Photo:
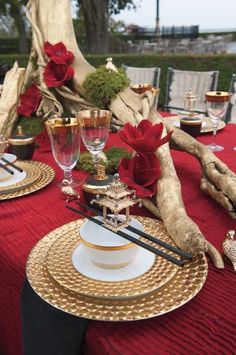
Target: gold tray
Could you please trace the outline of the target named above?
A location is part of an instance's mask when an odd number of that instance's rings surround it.
[[[176,274],[172,277],[168,283],[159,289],[143,296],[125,299],[115,299],[95,298],[82,295],[76,292],[71,291],[63,287],[52,278],[47,269],[46,262],[48,251],[51,246],[62,234],[66,234],[71,228],[78,229],[84,220],[79,220],[64,225],[53,231],[40,240],[32,250],[27,261],[26,272],[29,282],[36,293],[44,300],[56,308],[73,315],[89,319],[108,321],[130,321],[150,318],[161,315],[174,310],[188,302],[200,291],[206,280],[208,267],[206,258],[203,253],[200,254],[190,262],[186,263],[182,268],[178,268]],[[153,226],[157,222],[152,219],[147,218],[142,218]]]
[[[47,185],[54,179],[55,173],[51,167],[46,164],[40,162],[34,161],[16,161],[16,165],[20,167],[27,172],[26,178],[18,183],[11,185],[8,187],[1,188],[0,195],[0,200],[4,200],[18,197],[26,195],[39,190]]]
[[[80,244],[79,227],[72,226],[65,232],[61,231],[59,238],[52,244],[48,251],[46,260],[47,268],[52,277],[62,286],[78,293],[93,297],[120,298],[125,298],[143,295],[159,288],[168,282],[177,272],[178,266],[175,265],[162,258],[157,256],[153,265],[149,271],[138,277],[124,281],[112,282],[101,281],[89,278],[78,272],[74,267],[71,259],[73,251]],[[149,220],[142,217],[134,217],[142,223],[146,232],[153,235],[155,233],[162,240],[174,246],[174,243],[168,235],[165,228],[162,223],[153,220],[151,225]],[[164,252],[164,248],[159,247]],[[154,242],[150,244],[155,246]],[[77,224],[81,224],[80,220]],[[174,256],[174,253],[169,253]]]
[[[213,132],[213,128],[211,119],[209,117],[205,116],[203,118],[203,122],[207,123],[206,124],[206,126],[202,126],[201,131],[201,133],[208,133]],[[176,116],[171,116],[163,117],[164,121],[166,120],[167,123],[170,123],[175,125],[173,126],[177,126],[174,123],[180,119],[182,117],[184,117],[184,115],[174,115]],[[218,127],[217,131],[220,130],[222,130],[225,126],[226,125],[225,122],[220,120],[218,124]]]

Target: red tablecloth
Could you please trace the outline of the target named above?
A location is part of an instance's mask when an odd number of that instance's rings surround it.
[[[163,354],[167,353],[172,354],[235,354],[236,336],[236,289],[235,284],[236,276],[229,261],[225,258],[225,270],[218,271],[209,260],[209,274],[202,290],[193,300],[177,310],[165,315],[144,321],[113,323],[94,321],[90,323],[86,338],[86,349],[89,354]],[[28,254],[34,245],[46,234],[57,227],[77,218],[72,212],[64,208],[64,200],[57,186],[57,181],[62,177],[62,173],[56,165],[48,148],[48,142],[41,137],[41,148],[35,151],[34,160],[45,162],[54,168],[56,172],[56,179],[47,187],[33,194],[12,200],[0,202],[0,316],[0,353],[7,355],[22,355],[20,312],[20,293],[25,273],[25,267]],[[182,184],[183,197],[188,213],[199,226],[206,238],[222,252],[222,243],[228,230],[236,228],[236,222],[228,216],[224,209],[209,197],[200,191],[199,185],[200,177],[200,167],[198,161],[186,153],[173,150],[173,156],[177,172]],[[225,151],[216,154],[236,173],[236,153],[231,149],[236,143],[236,125],[229,125],[217,134],[217,141],[225,146]],[[111,134],[107,146],[121,145],[119,138],[115,134]],[[197,139],[204,143],[209,143],[212,135],[203,135]],[[85,176],[82,172],[75,172],[78,178]],[[142,214],[150,215],[147,211]]]

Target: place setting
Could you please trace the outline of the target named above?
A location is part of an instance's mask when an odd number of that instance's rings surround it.
[[[18,160],[17,155],[5,152],[6,148],[9,146],[9,142],[1,136],[0,139],[0,200],[5,200],[22,196],[29,194],[38,190],[44,187],[50,183],[53,179],[55,174],[52,168],[46,164],[39,162],[31,160]]]
[[[205,94],[206,110],[207,114],[198,111],[196,108],[197,97],[190,89],[185,95],[183,99],[184,103],[184,111],[179,110],[178,114],[166,117],[163,119],[172,124],[176,127],[181,129],[187,133],[195,137],[205,133],[210,133],[212,132],[215,136],[215,132],[223,129],[226,124],[223,120],[227,108],[227,104],[230,96],[229,93],[220,91],[214,92],[208,92]],[[210,107],[210,101],[211,105],[215,104],[214,97],[219,97],[219,96],[223,97],[223,102],[225,102],[223,109],[223,115],[221,112],[221,117],[218,118],[212,115],[212,110]],[[212,99],[209,101],[209,96]]]
[[[47,302],[57,308],[74,315],[90,319],[117,321],[146,319],[172,311],[189,301],[199,292],[205,282],[207,274],[207,261],[204,253],[200,253],[197,257],[193,257],[177,248],[169,236],[162,222],[146,217],[129,216],[128,212],[124,214],[112,214],[98,213],[94,208],[84,205],[78,200],[76,208],[67,203],[66,207],[84,218],[68,223],[46,235],[34,248],[29,256],[26,271],[29,282],[37,294]],[[113,185],[112,190],[108,190],[99,202],[106,205],[110,194],[114,189]],[[86,209],[93,211],[97,216],[93,217],[82,211]],[[127,199],[123,197],[122,204]]]
[[[70,191],[70,197],[64,206],[79,219],[63,225],[47,234],[38,242],[29,255],[26,268],[27,279],[34,290],[41,298],[53,306],[73,315],[89,319],[112,321],[131,321],[150,318],[172,311],[189,301],[200,291],[204,284],[207,276],[208,267],[205,255],[202,251],[196,257],[177,247],[169,235],[162,221],[146,217],[131,215],[130,210],[135,205],[142,208],[142,203],[135,190],[130,188],[121,179],[118,173],[107,177],[105,170],[100,168],[102,164],[99,158],[99,154],[105,145],[107,139],[111,115],[107,112],[92,112],[86,111],[78,113],[77,118],[71,118],[64,121],[56,119],[49,122],[47,128],[53,148],[54,158],[62,160],[60,155],[61,145],[55,145],[56,137],[59,133],[64,134],[69,126],[76,127],[79,122],[81,137],[85,145],[92,155],[97,172],[94,176],[89,176],[87,180],[83,182],[81,196],[75,191],[77,185],[72,177],[67,185],[61,186],[61,192],[66,187],[68,196]],[[90,199],[83,199],[83,187],[87,188],[88,181],[98,188],[90,194]],[[79,148],[79,142],[74,141],[74,154],[69,150],[63,149],[65,157],[79,156],[75,154]],[[68,158],[72,166],[76,162]],[[105,181],[103,190],[99,184]]]

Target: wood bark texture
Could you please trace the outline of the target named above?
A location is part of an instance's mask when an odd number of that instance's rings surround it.
[[[21,92],[22,90],[24,79],[25,69],[19,67],[17,63],[15,63],[12,69],[9,70],[6,74],[2,88],[0,99],[0,134],[7,138],[11,135],[12,129],[17,119],[17,109]]]

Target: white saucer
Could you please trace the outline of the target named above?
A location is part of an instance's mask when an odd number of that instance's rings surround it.
[[[72,255],[72,263],[76,270],[85,276],[97,280],[111,282],[129,280],[140,276],[149,270],[152,266],[155,260],[155,255],[152,253],[142,248],[140,248],[133,262],[127,266],[117,269],[109,269],[101,268],[92,263],[83,249],[83,245],[79,245],[74,251]]]
[[[20,182],[26,178],[27,174],[25,171],[21,172],[18,171],[11,167],[9,168],[13,171],[15,172],[13,173],[15,174],[11,175],[5,171],[4,169],[0,168],[0,180],[4,180],[5,181],[0,181],[0,189],[1,191],[1,187],[5,187],[4,188]],[[5,176],[7,179],[6,181],[4,178]],[[9,176],[9,174],[10,175],[10,179]]]
[[[176,127],[180,128],[180,120],[176,120],[171,123]],[[208,126],[206,122],[204,121],[202,121],[202,127],[207,127]]]

